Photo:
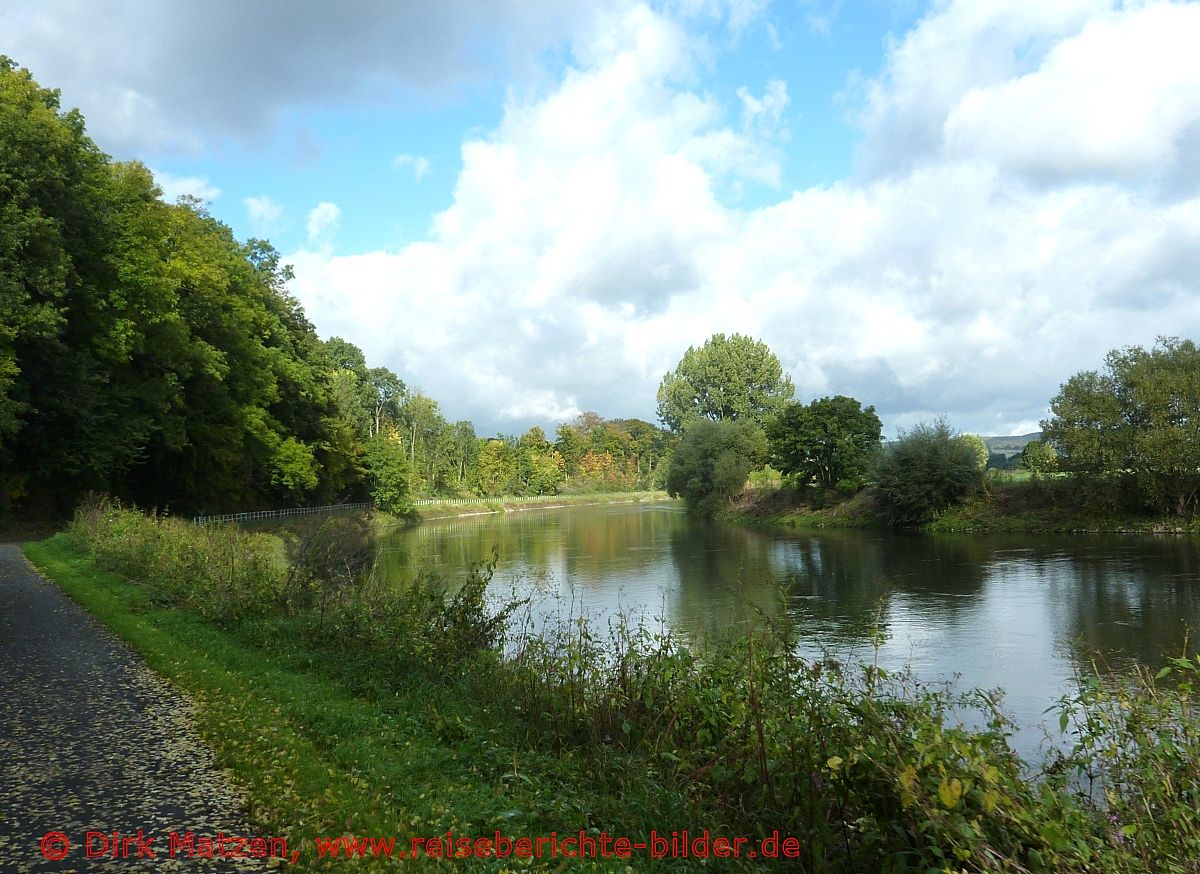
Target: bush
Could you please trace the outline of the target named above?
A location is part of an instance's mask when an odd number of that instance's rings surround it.
[[[903,525],[917,525],[929,521],[939,512],[968,498],[982,483],[975,447],[954,435],[944,418],[932,423],[922,423],[905,433],[882,454],[876,479],[881,508],[889,523]]]
[[[673,497],[684,497],[690,510],[709,516],[714,515],[744,488],[749,472],[755,468],[765,453],[765,439],[759,427],[748,420],[719,421],[700,420],[691,424],[673,453],[667,477],[667,491]]]
[[[92,497],[82,502],[68,531],[91,551],[98,566],[150,584],[162,600],[176,603],[207,618],[226,621],[271,608],[282,600],[286,589],[287,571],[276,540],[269,535],[244,531],[236,526],[198,526],[177,518],[157,515],[146,515],[105,498]]]
[[[299,632],[311,642],[375,666],[383,683],[402,682],[405,671],[415,669],[444,670],[466,665],[495,647],[519,601],[495,605],[486,593],[495,562],[475,568],[464,585],[453,591],[434,576],[423,576],[405,585],[382,581],[374,574],[377,547],[369,515],[353,513],[303,520],[284,529],[281,536],[247,532],[235,525],[196,526],[176,518],[145,514],[100,497],[81,505],[69,530],[71,538],[89,550],[99,566],[147,585],[159,602],[176,605],[226,625],[248,618],[255,634],[277,634],[287,624],[286,634]]]

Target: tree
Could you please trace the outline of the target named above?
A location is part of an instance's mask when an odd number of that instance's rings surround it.
[[[406,394],[406,385],[391,371],[385,367],[376,367],[366,371],[365,383],[372,413],[371,431],[372,437],[380,434],[387,418],[395,422],[398,418],[401,404]]]
[[[960,435],[958,439],[970,446],[975,454],[978,467],[982,471],[987,469],[990,452],[986,442],[982,436],[968,433]]]
[[[753,421],[743,420],[713,422],[701,419],[693,423],[684,434],[673,454],[667,476],[667,490],[674,497],[684,497],[690,510],[706,516],[716,515],[744,486],[748,475],[762,460],[765,454],[765,438],[760,428]]]
[[[1033,440],[1025,445],[1020,457],[1022,466],[1036,475],[1047,473],[1057,468],[1057,454],[1054,448],[1050,443],[1039,440]]]
[[[461,489],[467,477],[468,470],[473,466],[478,455],[479,447],[473,424],[465,420],[459,420],[452,426],[452,459],[455,466],[455,485]]]
[[[273,469],[272,482],[284,489],[291,499],[300,500],[310,491],[316,487],[319,481],[313,449],[293,437],[287,437],[279,446],[273,461]]]
[[[478,453],[475,466],[476,486],[480,494],[490,497],[502,496],[510,492],[516,469],[515,452],[505,441],[498,439],[483,440]]]
[[[844,396],[819,398],[806,406],[796,402],[788,403],[768,426],[767,433],[772,463],[784,474],[792,475],[802,482],[813,482],[829,490],[843,483],[853,488],[862,484],[873,456],[880,446],[882,425],[872,406],[863,408],[858,400]]]
[[[517,478],[526,493],[538,495],[556,494],[565,477],[565,462],[557,450],[548,442],[542,429],[534,425],[518,440],[517,455]]]
[[[1045,439],[1057,449],[1059,468],[1100,486],[1129,485],[1125,492],[1134,494],[1156,509],[1184,516],[1195,512],[1200,484],[1200,352],[1192,341],[1161,337],[1150,351],[1136,346],[1110,352],[1105,360],[1105,372],[1085,371],[1070,378],[1051,401],[1051,418],[1042,424]]]
[[[368,441],[365,457],[365,468],[372,498],[377,508],[396,515],[411,514],[413,507],[409,486],[410,470],[404,446],[398,434],[392,432],[379,435]]]
[[[876,476],[876,487],[884,513],[891,524],[914,525],[928,521],[941,511],[965,499],[977,489],[981,482],[981,473],[974,448],[954,434],[943,418],[931,424],[922,423],[901,434],[899,439],[887,447],[881,458]]]
[[[744,335],[715,334],[700,348],[689,347],[676,369],[662,377],[657,396],[659,419],[673,432],[685,431],[692,422],[701,419],[717,421],[747,419],[761,425],[794,395],[791,379],[783,373],[779,360],[764,343]]]

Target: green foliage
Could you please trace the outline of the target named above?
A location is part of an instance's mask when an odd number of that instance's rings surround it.
[[[580,414],[571,424],[562,424],[557,428],[555,447],[564,462],[565,489],[579,492],[624,491],[662,487],[665,469],[664,462],[669,458],[673,444],[672,435],[648,422],[637,419],[619,419],[605,420],[593,411]]]
[[[714,515],[729,504],[731,499],[742,491],[750,471],[760,464],[765,454],[765,438],[759,427],[750,420],[716,421],[698,420],[691,425],[674,451],[667,476],[667,488],[672,497],[684,497],[690,510],[709,516]]]
[[[961,434],[958,439],[970,446],[975,454],[977,465],[980,471],[987,470],[990,452],[986,442],[983,437],[975,434]]]
[[[1195,462],[1200,455],[1200,349],[1191,341],[1162,337],[1154,348],[1130,347],[1108,353],[1103,374],[1091,370],[1071,377],[1051,401],[1052,418],[1043,423],[1044,438],[1058,449],[1058,467],[1101,489],[1134,491],[1153,507],[1182,516],[1195,512],[1200,485],[1200,469]]]
[[[319,477],[313,449],[292,437],[288,437],[279,444],[273,460],[273,471],[272,482],[284,488],[292,499],[299,501],[319,483]]]
[[[766,428],[771,458],[781,471],[803,483],[814,482],[826,490],[842,485],[851,489],[863,484],[869,466],[880,445],[882,425],[872,406],[863,408],[858,400],[844,396],[819,398],[807,405],[788,403]]]
[[[761,426],[793,396],[794,388],[790,378],[784,373],[776,355],[762,342],[741,334],[714,334],[699,348],[689,347],[676,369],[662,377],[657,396],[659,419],[673,432],[685,432],[693,421],[704,419],[717,421],[747,419]]]
[[[517,475],[526,493],[536,495],[555,495],[565,480],[565,462],[560,453],[550,444],[541,428],[534,426],[519,439],[517,450]]]
[[[498,643],[507,620],[520,602],[494,605],[485,593],[494,564],[477,569],[464,585],[449,593],[444,582],[427,576],[400,587],[379,584],[373,574],[377,549],[372,523],[367,514],[347,513],[303,521],[281,533],[288,561],[283,560],[275,536],[245,533],[235,525],[195,526],[171,517],[147,516],[102,498],[82,504],[68,532],[72,538],[91,552],[99,566],[147,583],[161,599],[223,623],[254,616],[299,616],[301,632],[313,640],[375,660],[379,668],[437,670],[474,661]]]
[[[1034,440],[1026,444],[1020,456],[1022,467],[1035,474],[1043,474],[1051,472],[1057,469],[1057,453],[1052,444],[1039,440]]]
[[[111,490],[149,506],[200,509],[294,501],[302,493],[326,500],[352,489],[355,447],[344,439],[334,400],[328,354],[285,285],[292,275],[270,246],[254,239],[242,244],[194,199],[168,206],[145,166],[111,162],[86,136],[80,114],[60,110],[57,93],[39,88],[27,72],[0,59],[0,319],[0,498],[21,492],[67,509],[86,488]],[[19,483],[7,472],[21,470]]]
[[[69,529],[70,535],[89,549],[99,567],[150,583],[160,596],[206,618],[222,622],[261,612],[281,602],[287,592],[287,573],[270,536],[245,532],[235,526],[196,526],[172,517],[144,514],[103,498],[90,498],[81,504]]]
[[[931,520],[938,512],[961,502],[971,495],[981,484],[981,473],[975,448],[952,433],[948,423],[942,418],[931,424],[923,423],[902,434],[896,442],[887,446],[880,460],[876,476],[876,486],[882,511],[890,524],[915,525]]]
[[[404,516],[412,513],[413,505],[409,487],[411,472],[403,446],[395,434],[383,434],[372,438],[368,441],[364,462],[371,496],[377,508],[394,515]]]

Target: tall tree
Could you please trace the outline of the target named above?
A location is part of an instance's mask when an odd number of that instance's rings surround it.
[[[882,425],[872,406],[863,408],[858,400],[844,396],[819,398],[808,404],[790,403],[772,420],[767,429],[771,459],[782,473],[794,476],[802,482],[811,482],[828,489],[844,484],[855,488],[863,483],[870,463],[881,442]]]
[[[1099,484],[1127,484],[1155,508],[1183,516],[1196,512],[1200,483],[1200,351],[1192,341],[1162,337],[1150,351],[1136,346],[1110,352],[1105,360],[1105,372],[1087,371],[1071,377],[1051,401],[1051,418],[1043,423],[1044,438],[1058,450],[1058,468]]]
[[[676,369],[663,377],[657,393],[659,419],[674,432],[684,431],[694,420],[705,419],[716,421],[746,419],[762,425],[794,395],[794,388],[790,378],[783,371],[778,358],[765,344],[748,336],[715,334],[700,348],[689,347]]]

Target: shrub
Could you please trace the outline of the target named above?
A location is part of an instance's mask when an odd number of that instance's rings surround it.
[[[690,510],[709,516],[714,515],[744,488],[749,472],[755,468],[765,453],[765,439],[759,427],[748,420],[719,421],[698,420],[690,426],[673,453],[667,477],[667,490],[672,497],[684,497]]]
[[[146,515],[105,498],[91,497],[80,505],[68,532],[88,547],[101,567],[150,584],[162,600],[176,603],[207,618],[225,621],[269,609],[281,601],[286,588],[287,572],[275,538],[262,533],[246,532],[236,526],[197,526],[177,518],[158,515]]]
[[[939,512],[966,499],[977,489],[981,482],[981,470],[978,464],[975,448],[969,443],[957,438],[943,418],[931,424],[923,423],[900,435],[900,439],[887,447],[880,461],[876,479],[881,508],[890,524],[916,525],[930,520]]]

